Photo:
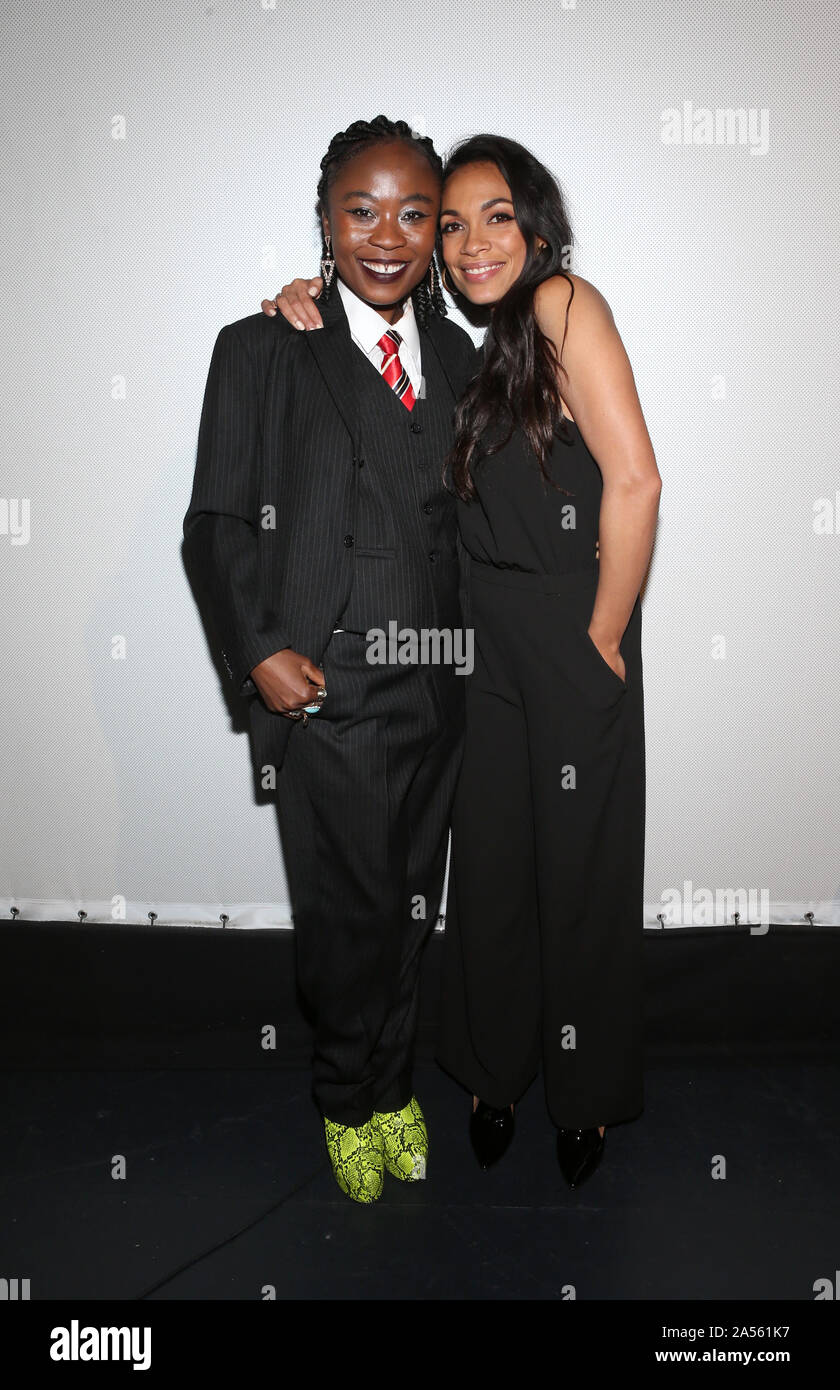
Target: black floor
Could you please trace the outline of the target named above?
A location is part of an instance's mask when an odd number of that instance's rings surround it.
[[[467,1143],[465,1097],[432,1063],[420,1063],[416,1077],[433,1143],[426,1183],[403,1185],[389,1177],[381,1202],[369,1209],[349,1202],[333,1183],[304,1071],[46,1073],[6,1076],[3,1087],[3,1261],[30,1282],[32,1299],[261,1299],[263,1286],[273,1285],[278,1298],[561,1299],[572,1285],[578,1299],[813,1299],[814,1280],[834,1274],[840,1250],[838,1065],[656,1066],[650,1071],[644,1119],[609,1131],[603,1166],[577,1195],[566,1189],[553,1156],[553,1134],[537,1083],[519,1108],[516,1141],[499,1169],[479,1172]],[[110,1176],[115,1154],[125,1156],[125,1180]],[[716,1154],[726,1158],[726,1179],[710,1176]]]
[[[568,1191],[559,1172],[539,1080],[518,1107],[515,1143],[497,1170],[479,1172],[467,1139],[468,1097],[432,1061],[433,1000],[439,938],[429,948],[416,1086],[429,1122],[431,1154],[427,1181],[410,1186],[387,1177],[385,1195],[374,1208],[351,1204],[334,1185],[310,1094],[304,1030],[293,1010],[289,943],[219,932],[119,937],[119,929],[43,928],[20,924],[4,933],[7,1068],[0,1076],[2,1274],[30,1279],[30,1299],[260,1300],[271,1285],[278,1299],[477,1299],[728,1300],[813,1300],[815,1280],[833,1278],[840,1262],[840,1055],[826,1001],[837,999],[838,934],[823,939],[811,996],[790,965],[791,940],[751,940],[752,987],[725,1017],[720,959],[733,960],[733,941],[646,944],[656,999],[681,976],[675,952],[683,951],[686,977],[681,1015],[670,996],[650,1014],[645,1113],[638,1121],[609,1129],[603,1166],[578,1194]],[[255,1036],[268,1015],[264,954],[286,963],[274,986],[287,1027],[276,1053],[261,1056]],[[772,1008],[773,989],[788,1032],[732,1039]],[[717,959],[713,1003],[690,956],[698,949]],[[156,954],[169,965],[156,986],[142,971]],[[245,1001],[247,980],[263,992],[263,1002]],[[703,1048],[704,1012],[716,1021]],[[787,1007],[801,984],[801,1010]],[[111,1173],[122,1156],[125,1177]],[[712,1176],[722,1158],[726,1177]]]

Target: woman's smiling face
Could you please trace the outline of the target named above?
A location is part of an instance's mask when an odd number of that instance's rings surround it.
[[[398,316],[400,305],[425,276],[433,253],[440,200],[440,181],[425,156],[405,141],[380,142],[362,151],[339,169],[328,191],[328,210],[323,220],[325,232],[330,235],[339,278],[355,293],[386,316],[392,308]]]
[[[456,290],[475,304],[491,305],[499,301],[521,274],[526,259],[527,247],[515,215],[510,189],[494,162],[477,162],[456,169],[444,183],[440,221],[442,252],[449,279]]]

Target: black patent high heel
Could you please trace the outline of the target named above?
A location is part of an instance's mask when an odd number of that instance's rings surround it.
[[[470,1116],[469,1134],[473,1150],[481,1168],[486,1170],[501,1159],[509,1146],[514,1132],[514,1116],[510,1106],[500,1108],[493,1107],[480,1100]]]
[[[603,1155],[605,1143],[605,1134],[601,1135],[598,1127],[579,1130],[559,1128],[557,1138],[557,1152],[559,1164],[564,1177],[570,1188],[574,1189],[580,1187],[596,1170]]]

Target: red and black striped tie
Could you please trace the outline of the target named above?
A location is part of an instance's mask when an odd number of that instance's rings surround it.
[[[401,336],[396,330],[392,329],[383,334],[377,345],[382,350],[384,357],[380,370],[387,384],[391,387],[407,409],[411,411],[415,403],[415,395],[408,375],[399,358],[399,348],[402,341]]]

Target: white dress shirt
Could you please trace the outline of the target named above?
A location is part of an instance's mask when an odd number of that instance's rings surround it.
[[[379,338],[392,327],[401,335],[402,341],[399,350],[400,361],[408,374],[416,398],[421,395],[421,348],[418,328],[412,300],[409,296],[403,303],[401,316],[393,325],[389,325],[378,312],[360,298],[341,281],[337,279],[338,290],[346,313],[353,342],[380,373],[386,355],[378,346]],[[343,629],[333,629],[337,633]]]
[[[400,361],[408,374],[415,396],[419,398],[421,385],[421,349],[419,333],[412,301],[409,296],[403,303],[401,316],[393,325],[389,325],[378,312],[360,298],[341,281],[337,280],[338,290],[345,309],[353,342],[380,372],[386,356],[377,345],[384,332],[393,327],[401,336],[402,342],[399,351]]]

